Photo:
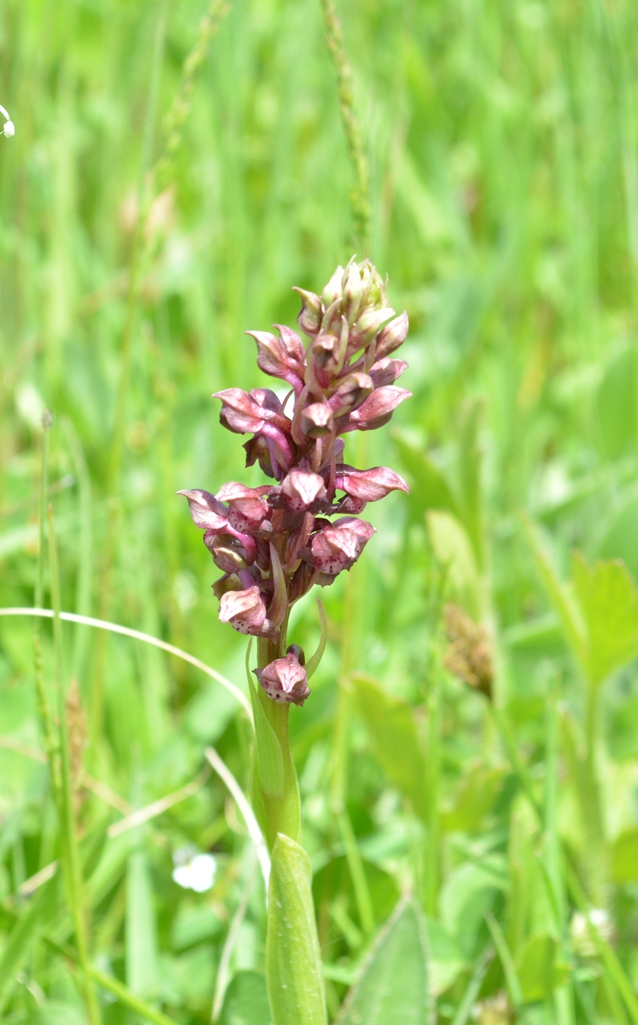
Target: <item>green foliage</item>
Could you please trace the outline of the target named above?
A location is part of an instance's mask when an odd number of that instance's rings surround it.
[[[371,748],[389,782],[399,790],[411,803],[417,813],[424,817],[426,813],[424,782],[426,769],[423,742],[412,711],[407,703],[388,693],[374,679],[356,675],[353,680],[357,709],[369,735]]]
[[[387,924],[380,932],[373,948],[363,964],[360,977],[344,1002],[342,1013],[337,1020],[337,1025],[379,1025],[392,1021],[402,1022],[406,1025],[422,1025],[430,1019],[430,1007],[428,953],[425,925],[420,909],[411,901],[402,901]]]
[[[359,253],[350,195],[352,172],[321,10],[316,0],[218,3],[57,0],[54,19],[44,0],[5,0],[0,13],[0,97],[16,126],[15,138],[0,137],[0,607],[33,605],[39,540],[40,413],[53,409],[46,505],[52,504],[62,609],[142,629],[189,652],[244,689],[244,642],[216,618],[215,570],[175,490],[264,483],[257,468],[245,468],[241,440],[220,428],[211,391],[267,386],[244,330],[295,322],[298,306],[291,285],[320,289],[338,262],[369,255],[389,278],[389,300],[411,318],[404,383],[414,393],[387,429],[345,444],[348,463],[394,466],[412,489],[365,508],[378,532],[348,578],[322,590],[329,639],[306,706],[290,711],[290,731],[303,805],[301,841],[311,854],[313,914],[317,919],[329,1019],[339,1020],[348,989],[376,950],[361,1000],[407,937],[415,939],[405,961],[420,979],[423,934],[427,937],[429,990],[440,1025],[480,1023],[505,997],[522,1022],[597,1025],[638,1021],[634,923],[638,914],[635,780],[638,721],[638,540],[637,211],[638,5],[517,0],[500,4],[337,1],[360,133],[354,160],[369,167],[370,249]],[[220,965],[228,982],[222,1025],[264,1025],[267,912],[262,877],[246,890],[252,844],[232,798],[216,772],[197,786],[205,745],[211,742],[244,791],[292,795],[289,831],[297,833],[299,804],[290,764],[254,690],[262,762],[253,773],[253,736],[237,699],[194,666],[131,640],[65,622],[56,652],[49,623],[39,630],[44,698],[55,712],[44,732],[35,695],[32,620],[0,617],[0,989],[3,1019],[21,1025],[84,1020],[78,929],[86,922],[86,965],[106,1024],[207,1025]],[[495,667],[494,706],[446,670],[445,604],[453,600],[485,627]],[[67,719],[55,702],[73,678],[80,687],[79,711],[70,725],[62,816],[43,758]],[[217,873],[203,895],[173,882],[172,870],[187,851],[214,854]],[[312,654],[320,636],[311,600],[293,608],[290,638]],[[376,931],[406,890],[414,894],[393,947]],[[77,839],[71,901],[62,878],[38,885]],[[112,835],[135,805],[149,815],[143,826]],[[308,882],[308,862],[291,857],[277,871]],[[41,599],[52,607],[44,543]],[[215,35],[198,21],[212,10]],[[524,534],[520,510],[537,526]],[[428,911],[416,934],[417,905]]]
[[[222,1010],[217,1025],[271,1025],[272,1021],[269,1008],[266,981],[263,975],[252,971],[240,971],[234,977],[226,993]]]

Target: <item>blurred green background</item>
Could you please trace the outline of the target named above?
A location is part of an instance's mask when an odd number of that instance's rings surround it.
[[[369,255],[389,281],[390,302],[410,315],[405,384],[414,394],[386,428],[349,444],[351,463],[392,465],[410,479],[411,496],[395,494],[369,514],[379,531],[351,576],[324,592],[331,637],[311,698],[293,723],[332,1016],[373,936],[406,887],[420,895],[427,919],[440,1022],[612,1023],[638,1022],[638,703],[636,591],[619,566],[575,588],[590,649],[612,650],[599,674],[569,656],[569,630],[543,587],[539,543],[562,579],[569,577],[572,548],[592,561],[618,559],[638,578],[638,7],[629,0],[354,0],[340,9],[370,176],[371,252],[357,252],[349,201],[352,180],[320,5],[314,0],[231,0],[189,89],[184,90],[184,61],[197,43],[204,0],[4,0],[0,14],[0,98],[16,125],[15,139],[0,138],[0,606],[32,606],[36,578],[42,409],[52,409],[49,474],[61,566],[62,609],[138,628],[189,651],[244,688],[244,640],[217,621],[213,567],[177,489],[200,487],[215,492],[227,480],[260,483],[258,471],[244,469],[240,440],[220,427],[213,390],[266,385],[245,330],[295,323],[299,305],[291,285],[319,291],[339,263]],[[208,1021],[221,955],[233,915],[254,872],[243,823],[217,776],[144,826],[109,841],[104,833],[126,806],[143,807],[197,778],[211,743],[247,788],[251,737],[229,693],[185,664],[128,640],[65,625],[65,670],[79,685],[78,739],[87,772],[111,790],[111,805],[89,788],[79,807],[92,958],[138,995],[185,1025]],[[5,617],[0,622],[0,890],[5,939],[26,903],[20,887],[57,857],[59,841],[35,701],[32,620]],[[85,1020],[71,970],[34,934],[0,995],[7,1021],[40,1025]],[[445,670],[444,606],[449,599],[486,624],[495,645],[494,707]],[[225,977],[263,965],[263,892],[256,882]],[[190,845],[218,858],[213,890],[198,896],[171,881],[175,853]],[[293,638],[313,649],[319,633],[313,598],[296,611]],[[602,949],[590,938],[569,872],[600,913]],[[71,936],[68,917],[57,905],[41,928],[62,942]],[[105,1022],[136,1022],[134,1012],[105,999]],[[50,630],[43,627],[45,679],[53,684]],[[165,118],[183,83],[177,135]],[[524,528],[522,509],[536,524],[533,543]]]

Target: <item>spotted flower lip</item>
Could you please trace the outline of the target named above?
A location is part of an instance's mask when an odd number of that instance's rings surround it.
[[[272,653],[285,651],[290,607],[314,585],[329,586],[340,572],[350,570],[376,531],[359,517],[368,502],[381,500],[393,491],[408,491],[405,481],[389,467],[355,468],[344,461],[345,436],[355,430],[370,431],[385,424],[410,392],[394,385],[408,365],[392,355],[407,336],[408,317],[389,306],[385,283],[369,260],[357,263],[353,258],[346,267],[338,267],[320,294],[297,288],[301,303],[298,325],[309,341],[305,343],[293,328],[275,323],[273,332],[256,330],[247,332],[256,344],[259,369],[291,387],[284,401],[270,388],[228,388],[214,393],[221,403],[220,422],[233,433],[250,435],[244,444],[247,468],[257,464],[270,483],[255,487],[235,480],[223,484],[215,494],[198,489],[184,490],[194,522],[204,533],[204,542],[222,575],[212,586],[220,603],[219,616],[237,631],[270,641]],[[275,701],[302,705],[309,693],[306,674],[294,644],[283,658],[276,658],[257,673],[264,692]]]
[[[335,576],[344,570],[350,569],[360,555],[367,542],[375,532],[375,528],[370,524],[353,517],[345,517],[323,527],[313,536],[308,547],[300,553],[312,565],[324,574]]]
[[[310,694],[306,670],[300,663],[296,653],[289,653],[282,657],[274,660],[261,670],[253,670],[260,684],[268,696],[275,701],[302,705]]]

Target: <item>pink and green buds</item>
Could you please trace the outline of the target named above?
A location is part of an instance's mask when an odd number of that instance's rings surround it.
[[[253,488],[235,481],[224,484],[215,495],[197,489],[178,492],[187,497],[194,522],[204,533],[204,541],[222,575],[213,586],[220,603],[220,618],[239,632],[261,637],[278,656],[256,673],[264,692],[275,701],[302,705],[309,693],[307,673],[295,645],[285,652],[289,608],[315,584],[330,585],[339,573],[354,566],[375,529],[357,517],[368,502],[379,500],[395,490],[408,491],[404,480],[386,466],[361,471],[343,462],[344,436],[354,430],[370,431],[386,423],[409,392],[394,385],[408,364],[390,356],[406,338],[408,321],[406,313],[397,314],[387,301],[385,284],[369,260],[357,264],[353,258],[345,268],[339,266],[319,295],[296,288],[303,302],[298,324],[309,340],[305,346],[297,332],[284,325],[275,325],[277,333],[249,331],[257,346],[257,363],[262,372],[291,386],[283,402],[272,389],[226,389],[214,395],[222,402],[220,421],[230,432],[252,435],[245,444],[247,467],[256,464],[273,483]]]

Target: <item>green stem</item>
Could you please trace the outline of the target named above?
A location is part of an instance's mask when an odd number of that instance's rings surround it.
[[[283,792],[278,796],[261,789],[266,821],[266,840],[271,851],[278,833],[282,833],[299,843],[301,821],[300,810],[300,799],[297,775],[290,743],[289,723],[290,705],[286,703],[278,703],[267,696],[261,687],[258,687],[258,698],[269,724],[274,732],[280,745],[283,761],[284,779]],[[282,624],[279,640],[277,644],[260,639],[258,643],[258,668],[263,669],[274,659],[283,657],[286,647],[287,620]]]
[[[49,505],[48,515],[49,551],[52,605],[54,612],[54,657],[59,725],[60,769],[59,812],[62,829],[62,861],[67,897],[73,919],[78,959],[82,971],[83,995],[90,1025],[101,1025],[101,1015],[96,990],[91,976],[85,916],[82,871],[73,802],[73,785],[69,739],[63,683],[62,639],[61,634],[59,577],[52,509]]]

